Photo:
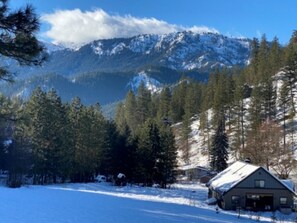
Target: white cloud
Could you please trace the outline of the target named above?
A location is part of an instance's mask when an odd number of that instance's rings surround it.
[[[208,27],[204,26],[194,26],[189,28],[185,28],[183,29],[189,30],[193,32],[200,33],[209,33],[207,32],[214,33],[219,33],[219,31],[213,28]]]
[[[54,43],[64,44],[64,45],[69,46],[73,45],[78,46],[99,39],[105,39],[123,37],[129,37],[141,34],[162,34],[179,31],[188,30],[195,32],[213,32],[218,33],[217,30],[203,26],[201,27],[196,26],[192,27],[185,27],[167,23],[167,22],[153,18],[139,18],[128,15],[123,16],[117,15],[110,15],[100,8],[93,11],[87,11],[83,12],[79,9],[72,10],[58,10],[51,14],[44,14],[41,19],[45,22],[49,24],[51,28],[43,34],[47,37],[52,39]]]

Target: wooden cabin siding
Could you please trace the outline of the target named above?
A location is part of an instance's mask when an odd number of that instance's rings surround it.
[[[265,184],[264,188],[271,189],[283,189],[285,186],[268,173],[267,171],[262,168],[261,168],[255,172],[241,182],[237,185],[235,186],[238,188],[255,188],[255,181],[258,180],[264,180],[265,182]]]
[[[244,209],[249,209],[246,204],[246,196],[249,194],[255,194],[268,195],[273,197],[273,207],[269,207],[272,209],[270,210],[276,210],[282,207],[283,206],[289,207],[293,207],[293,197],[292,192],[284,188],[282,189],[262,189],[256,188],[258,189],[237,188],[233,188],[227,193],[223,196],[224,205],[224,209],[229,210],[235,209],[239,206]],[[240,201],[238,205],[232,203],[232,196],[238,196],[240,197]],[[284,198],[283,197],[287,198],[287,204],[285,205],[281,205],[280,202],[280,198]]]

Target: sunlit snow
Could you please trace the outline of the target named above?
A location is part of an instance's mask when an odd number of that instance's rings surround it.
[[[225,223],[246,222],[256,221],[258,214],[254,213],[242,213],[239,219],[235,211],[227,211],[219,210],[219,213],[216,212],[216,206],[210,206],[205,203],[207,196],[207,188],[197,183],[186,185],[176,184],[169,189],[149,188],[133,186],[119,187],[112,186],[105,183],[90,183],[88,184],[66,184],[46,186],[27,186],[16,189],[12,189],[4,187],[0,187],[1,206],[0,204],[1,222],[10,223],[93,223],[101,222],[108,223],[169,223],[173,222],[186,223],[196,222],[203,223]],[[281,222],[289,222],[294,219],[295,215],[283,215],[277,212],[276,216],[284,220]],[[260,214],[259,222],[270,222],[271,212]]]

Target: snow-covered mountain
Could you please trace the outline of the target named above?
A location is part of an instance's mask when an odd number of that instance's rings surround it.
[[[247,63],[249,56],[250,41],[246,39],[231,38],[215,33],[196,33],[189,31],[180,32],[160,35],[140,35],[132,38],[108,40],[101,40],[95,41],[90,45],[94,53],[98,55],[99,59],[108,58],[113,58],[122,55],[138,55],[139,58],[148,58],[156,65],[163,66],[178,70],[189,70],[198,69],[209,70],[210,68],[226,66],[243,65]]]
[[[137,86],[141,80],[153,91],[157,91],[161,85],[175,83],[184,75],[196,79],[205,81],[212,69],[219,67],[231,67],[236,65],[243,66],[247,64],[250,53],[250,39],[230,38],[217,33],[200,33],[188,31],[180,32],[161,35],[140,35],[129,38],[124,38],[100,40],[94,41],[74,50],[43,42],[46,47],[49,54],[48,60],[41,67],[23,67],[10,60],[2,60],[0,63],[8,67],[12,72],[16,74],[16,83],[10,87],[0,85],[1,91],[9,95],[24,95],[28,96],[32,90],[37,86],[42,86],[46,89],[55,88],[64,100],[69,100],[74,96],[79,96],[87,104],[98,102],[104,104],[123,99],[128,89],[136,90]]]
[[[57,73],[66,76],[72,76],[81,73],[92,72],[96,71],[107,72],[132,71],[136,73],[148,67],[164,67],[175,70],[182,71],[190,71],[195,70],[199,72],[208,72],[212,69],[218,67],[231,67],[236,65],[243,66],[247,64],[250,53],[250,40],[241,38],[231,38],[215,33],[197,33],[188,31],[159,35],[150,34],[137,36],[129,38],[106,39],[94,41],[75,50],[51,44],[44,43],[50,53],[48,61],[45,62],[42,67],[25,67],[13,66],[10,68],[21,76],[24,73],[34,75],[39,74]]]

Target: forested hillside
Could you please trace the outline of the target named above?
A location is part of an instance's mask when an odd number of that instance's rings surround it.
[[[140,124],[148,118],[154,118],[162,122],[173,124],[179,122],[183,124],[178,129],[176,137],[184,164],[191,164],[191,151],[197,150],[205,159],[209,159],[208,163],[213,169],[220,170],[224,169],[224,163],[229,160],[250,158],[256,164],[271,168],[282,178],[287,178],[289,174],[296,165],[294,154],[296,146],[296,105],[297,39],[297,32],[294,32],[287,47],[280,46],[276,37],[271,43],[267,41],[265,35],[259,40],[255,38],[252,42],[252,53],[249,65],[244,68],[220,69],[212,73],[207,84],[198,82],[188,79],[181,80],[176,86],[164,88],[160,94],[151,95],[139,92],[135,95],[129,92],[124,103],[118,107],[116,121],[118,126],[128,125],[134,133]],[[194,119],[198,126],[199,137],[193,149],[193,133],[191,126]],[[221,163],[216,165],[213,163]]]

